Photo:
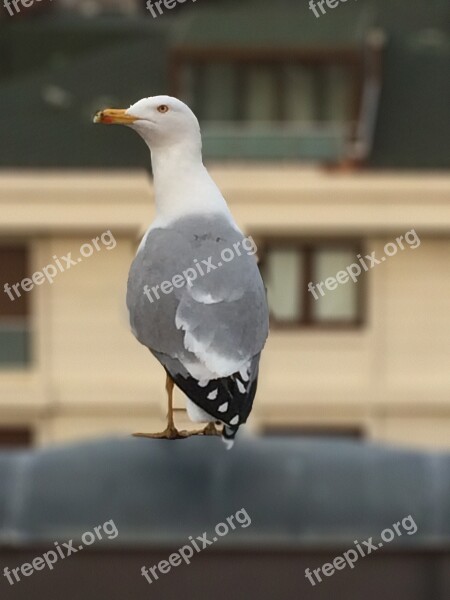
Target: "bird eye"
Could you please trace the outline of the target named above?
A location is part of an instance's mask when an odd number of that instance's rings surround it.
[[[169,107],[166,105],[161,105],[156,109],[161,113],[167,113],[169,111]]]

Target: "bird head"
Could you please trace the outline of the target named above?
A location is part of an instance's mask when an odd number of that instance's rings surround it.
[[[141,99],[127,109],[107,109],[99,111],[94,118],[94,123],[113,124],[119,124],[128,126],[137,131],[151,148],[159,146],[169,146],[185,141],[201,142],[199,122],[190,108],[181,101],[173,97],[163,95]]]

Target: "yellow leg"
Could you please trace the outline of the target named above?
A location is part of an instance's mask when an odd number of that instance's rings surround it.
[[[217,429],[214,422],[211,422],[199,433],[206,436],[220,436],[221,432]]]
[[[173,410],[173,395],[174,383],[170,376],[167,373],[166,378],[166,390],[168,397],[168,412],[167,417],[168,425],[168,429],[175,429],[174,423]]]
[[[189,436],[188,432],[184,431],[179,431],[175,428],[173,413],[173,395],[174,383],[171,377],[167,373],[166,378],[166,390],[168,398],[167,428],[161,433],[150,434],[138,433],[134,434],[134,437],[143,437],[153,439],[183,439]]]
[[[141,437],[153,439],[168,439],[172,440],[177,439],[184,439],[189,437],[201,435],[206,436],[217,436],[221,435],[219,431],[216,428],[214,423],[209,423],[203,430],[190,432],[177,430],[174,423],[173,395],[174,383],[171,377],[167,373],[166,380],[166,390],[168,398],[167,428],[163,432],[154,434],[138,433],[134,434],[134,437]]]

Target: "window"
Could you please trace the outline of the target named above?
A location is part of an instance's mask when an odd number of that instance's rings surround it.
[[[348,275],[347,267],[358,262],[357,255],[362,251],[359,242],[341,242],[305,243],[287,240],[259,242],[262,253],[261,269],[267,289],[272,321],[275,326],[314,326],[318,327],[333,326],[349,327],[361,325],[362,319],[362,282],[355,276],[356,282]],[[336,275],[340,272],[346,272],[340,278],[343,283],[336,281]],[[335,283],[330,282],[329,278],[334,278]],[[328,279],[328,286],[324,284]]]
[[[206,49],[182,47],[174,50],[171,57],[171,86],[173,95],[186,99],[201,120],[209,121],[268,122],[348,122],[357,120],[360,101],[363,65],[361,53],[356,50],[348,49],[322,50],[242,49],[210,48]]]
[[[19,448],[30,447],[32,444],[33,438],[31,430],[25,427],[0,427],[0,449],[11,448]]]
[[[20,297],[15,293],[13,286],[28,276],[28,251],[25,246],[11,245],[0,245],[0,252],[0,367],[19,366],[24,366],[28,364],[30,356],[29,343],[29,295],[20,289]]]
[[[203,125],[204,155],[211,159],[271,159],[318,160],[334,166],[357,167],[365,163],[371,154],[381,89],[384,36],[378,32],[367,37],[363,46],[359,44],[283,48],[263,47],[234,47],[220,46],[204,47],[183,45],[172,48],[169,63],[169,85],[172,95],[183,99],[193,108]]]

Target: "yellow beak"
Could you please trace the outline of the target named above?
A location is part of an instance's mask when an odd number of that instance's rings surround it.
[[[137,118],[127,114],[125,109],[106,109],[96,113],[94,117],[94,123],[111,124],[117,124],[128,125],[133,123],[138,120]]]

